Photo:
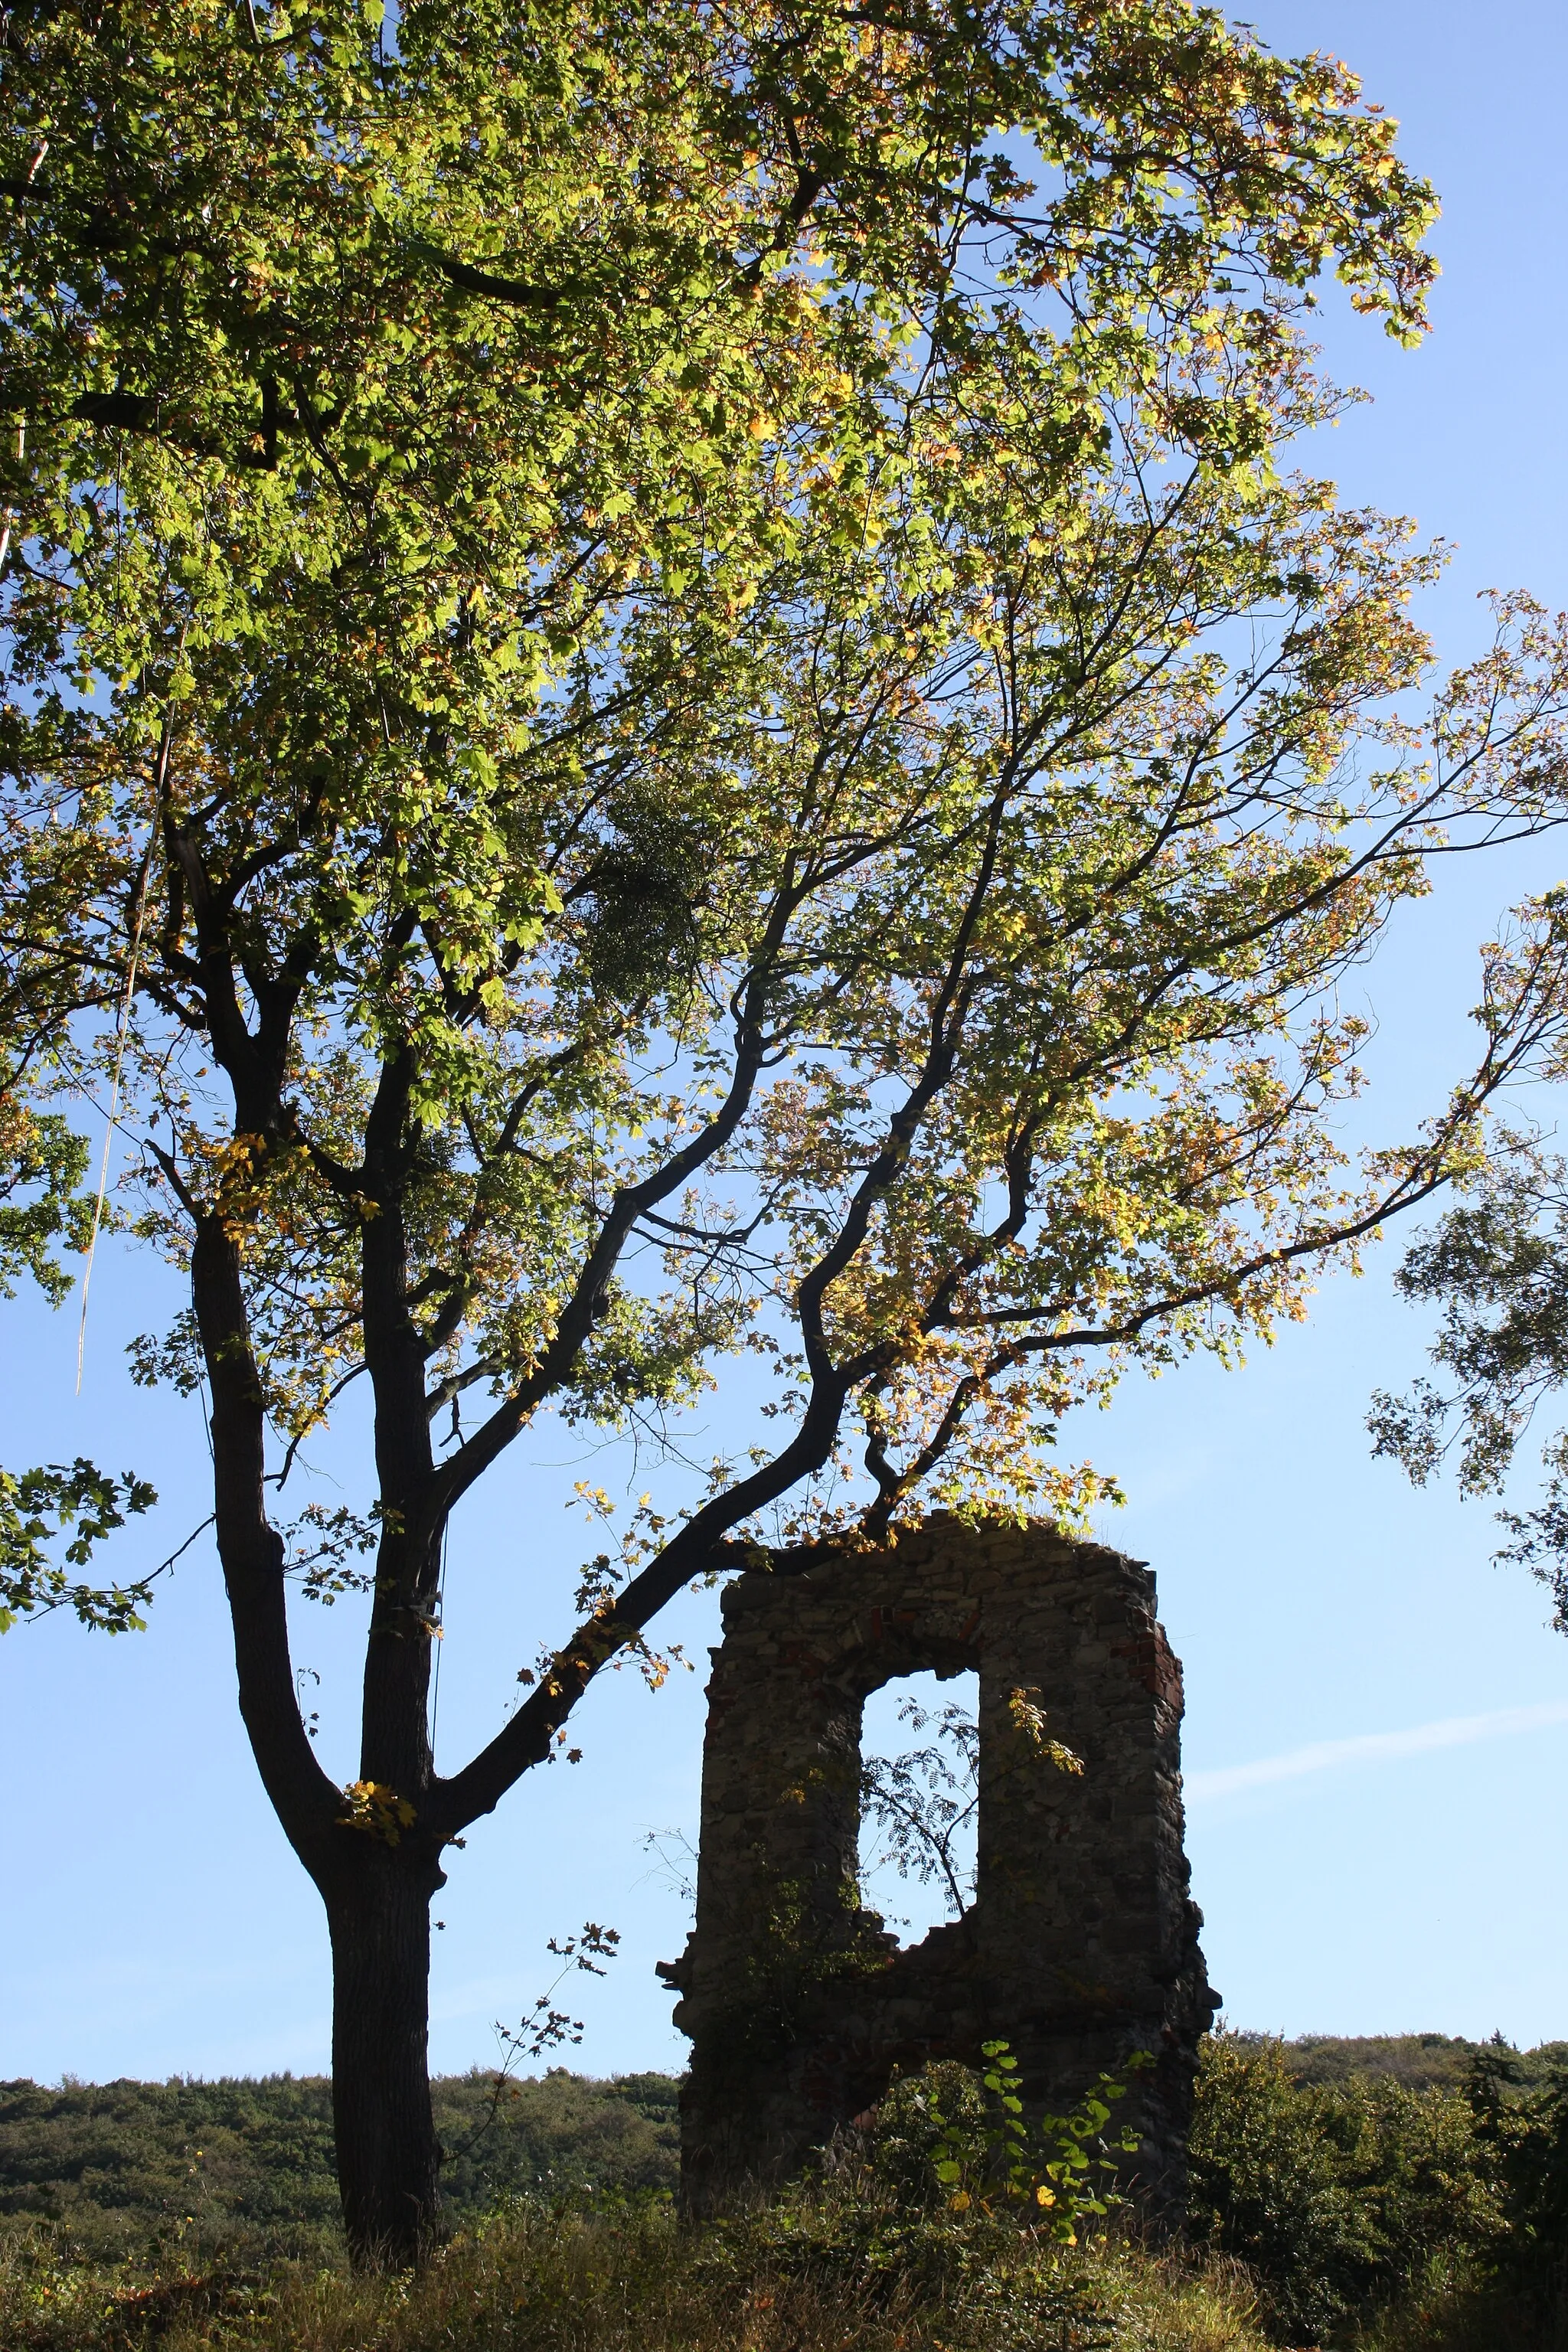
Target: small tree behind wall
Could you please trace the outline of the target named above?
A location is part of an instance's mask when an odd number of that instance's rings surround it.
[[[1282,447],[1339,405],[1311,374],[1292,317],[1326,267],[1406,338],[1420,332],[1428,196],[1338,66],[1284,62],[1178,0],[865,16],[825,9],[405,8],[393,43],[353,6],[128,5],[12,12],[5,38],[7,450],[5,950],[37,1001],[129,1011],[72,1030],[82,1076],[116,1066],[139,1151],[140,1231],[190,1274],[190,1313],[140,1350],[138,1376],[209,1393],[216,1516],[245,1724],[269,1797],[331,1923],[337,2158],[355,2258],[417,2260],[433,2241],[438,2159],[425,2072],[429,1906],[446,1846],[553,1749],[588,1685],[669,1601],[784,1509],[795,1536],[856,1520],[874,1538],[931,1502],[1073,1515],[1106,1486],[1051,1452],[1058,1416],[1134,1360],[1158,1365],[1300,1315],[1310,1273],[1466,1162],[1479,1107],[1548,1023],[1563,944],[1551,908],[1488,964],[1481,1065],[1417,1144],[1348,1172],[1332,1139],[1360,1034],[1334,991],[1423,877],[1427,850],[1558,821],[1568,646],[1532,607],[1507,606],[1496,652],[1443,690],[1426,734],[1394,716],[1428,657],[1405,607],[1433,567],[1397,527],[1279,468]],[[545,1411],[609,1431],[679,1412],[751,1349],[782,1374],[752,1445],[563,1597],[532,1689],[480,1753],[438,1772],[426,1709],[442,1547],[450,1512]],[[345,1791],[324,1774],[301,1721],[289,1648],[288,1574],[342,1584],[363,1541],[368,1592],[360,1775]],[[290,1454],[362,1378],[374,1422],[361,1496],[295,1553],[273,1506]],[[433,1440],[461,1397],[479,1403],[458,1444]]]
[[[1412,1245],[1394,1278],[1407,1300],[1436,1302],[1442,1312],[1430,1355],[1442,1384],[1420,1378],[1403,1399],[1377,1392],[1369,1419],[1376,1452],[1398,1459],[1416,1485],[1425,1485],[1456,1452],[1460,1493],[1469,1497],[1505,1491],[1520,1445],[1542,1402],[1561,1392],[1568,1379],[1568,1166],[1537,1130],[1513,1126],[1498,1131],[1485,1161],[1467,1174],[1463,1198]],[[1545,1481],[1533,1508],[1497,1513],[1510,1539],[1497,1557],[1523,1565],[1552,1592],[1554,1629],[1568,1634],[1568,1429],[1550,1432],[1539,1453]],[[1542,1057],[1535,1076],[1560,1085],[1568,1068],[1561,1045]]]

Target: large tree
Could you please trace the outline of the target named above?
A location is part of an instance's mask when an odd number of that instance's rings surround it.
[[[1394,713],[1427,658],[1405,605],[1432,568],[1403,530],[1279,468],[1281,446],[1338,404],[1311,374],[1295,316],[1328,268],[1405,337],[1419,333],[1429,195],[1331,60],[1285,61],[1180,0],[1023,0],[983,8],[412,6],[387,40],[367,10],[127,5],[13,9],[4,29],[8,697],[5,950],[29,1002],[77,1006],[68,1050],[122,1082],[142,1158],[141,1229],[189,1270],[190,1314],[141,1351],[141,1373],[210,1395],[216,1538],[233,1616],[241,1709],[267,1790],[331,1923],[337,2158],[355,2255],[417,2259],[436,2228],[437,2161],[425,2071],[429,1905],[446,1846],[552,1750],[596,1674],[630,1650],[683,1584],[724,1568],[777,1505],[798,1539],[950,1505],[1071,1513],[1100,1488],[1051,1453],[1057,1420],[1127,1362],[1221,1349],[1300,1310],[1309,1272],[1467,1161],[1479,1105],[1540,1034],[1560,953],[1549,922],[1487,991],[1481,1066],[1418,1141],[1351,1174],[1331,1134],[1360,1034],[1333,999],[1435,845],[1556,821],[1568,646],[1528,610],[1508,611],[1495,654],[1444,690],[1429,743]],[[426,1724],[442,1542],[451,1510],[542,1412],[658,1433],[743,1348],[771,1355],[783,1382],[752,1446],[590,1570],[525,1699],[479,1755],[438,1773]],[[335,1786],[306,1737],[289,1655],[288,1580],[342,1584],[355,1539],[372,1548],[359,1780]],[[293,1545],[270,1499],[292,1452],[360,1376],[374,1410],[361,1507]],[[468,1433],[438,1449],[432,1427],[477,1391]]]

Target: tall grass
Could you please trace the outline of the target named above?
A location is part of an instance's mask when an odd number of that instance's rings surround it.
[[[1062,2250],[1020,2231],[949,2231],[907,2268],[848,2260],[828,2213],[806,2201],[781,2214],[684,2230],[664,2202],[615,2211],[520,2203],[453,2242],[423,2276],[356,2279],[341,2271],[285,2263],[263,2277],[163,2269],[162,2276],[89,2271],[62,2263],[47,2232],[11,2242],[0,2278],[0,2343],[13,2352],[1263,2352],[1250,2293],[1232,2265],[1180,2263],[1125,2245]]]

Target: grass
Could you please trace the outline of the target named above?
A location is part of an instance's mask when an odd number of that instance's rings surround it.
[[[1543,2319],[1532,2305],[1482,2283],[1412,2297],[1402,2308],[1384,2315],[1363,2334],[1355,2352],[1566,2352],[1568,2329]]]
[[[1066,2252],[1018,2232],[981,2251],[953,2231],[941,2259],[904,2271],[844,2261],[812,2232],[809,2211],[796,2209],[796,2244],[783,2243],[777,2227],[742,2223],[683,2230],[664,2201],[608,2212],[522,2201],[455,2240],[421,2278],[353,2280],[342,2270],[284,2262],[264,2276],[179,2269],[101,2271],[62,2263],[47,2230],[13,2238],[0,2269],[0,2340],[10,2352],[1265,2352],[1249,2289],[1233,2265],[1178,2263],[1128,2247]]]

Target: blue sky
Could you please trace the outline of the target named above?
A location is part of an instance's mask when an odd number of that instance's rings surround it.
[[[1205,1363],[1127,1390],[1070,1438],[1120,1474],[1131,1499],[1099,1531],[1156,1568],[1164,1619],[1187,1669],[1190,1845],[1212,1973],[1234,2022],[1289,2032],[1502,2031],[1522,2042],[1568,2036],[1567,1643],[1546,1627],[1546,1595],[1520,1572],[1493,1569],[1489,1513],[1440,1487],[1418,1495],[1370,1454],[1363,1420],[1373,1387],[1401,1388],[1419,1367],[1423,1324],[1392,1295],[1396,1237],[1359,1281],[1331,1284],[1312,1321],[1232,1375]],[[0,1950],[0,2078],[319,2069],[328,2053],[327,1948],[318,1904],[270,1817],[243,1743],[216,1561],[198,1545],[165,1586],[147,1636],[107,1643],[55,1620],[0,1643],[0,1754],[9,1929]],[[1423,614],[1448,663],[1482,643],[1479,590],[1522,584],[1553,605],[1568,602],[1568,466],[1558,425],[1568,352],[1563,306],[1559,98],[1568,74],[1568,16],[1544,0],[1436,5],[1430,0],[1254,0],[1253,21],[1277,49],[1332,48],[1403,122],[1405,152],[1443,194],[1436,335],[1412,355],[1330,306],[1323,332],[1333,368],[1373,392],[1314,456],[1351,499],[1412,514],[1458,551]],[[492,2019],[516,2018],[548,1980],[543,1944],[590,1916],[620,1927],[624,1953],[602,1984],[583,1979],[584,2063],[596,2072],[681,2063],[653,1962],[679,1949],[685,1916],[642,1842],[648,1830],[696,1828],[701,1674],[649,1695],[631,1673],[605,1680],[582,1715],[585,1760],[533,1774],[454,1859],[436,1948],[432,2059],[446,2069],[490,2059]],[[122,1347],[173,1296],[158,1269],[105,1249],[95,1272],[84,1393],[75,1399],[75,1314],[6,1308],[4,1458],[13,1463],[85,1453],[152,1476],[163,1494],[154,1559],[205,1515],[205,1444],[197,1414],[127,1387]],[[609,1477],[555,1433],[455,1522],[437,1746],[447,1769],[489,1732],[539,1640],[561,1626],[569,1570],[595,1546],[563,1506],[575,1476]],[[1452,868],[1356,982],[1377,1023],[1363,1133],[1397,1137],[1437,1101],[1470,1050],[1477,946],[1510,899],[1568,875],[1568,839]],[[356,1622],[344,1607],[303,1614],[297,1645],[330,1769],[352,1775]],[[710,1595],[682,1601],[672,1630],[702,1665],[717,1611]]]

